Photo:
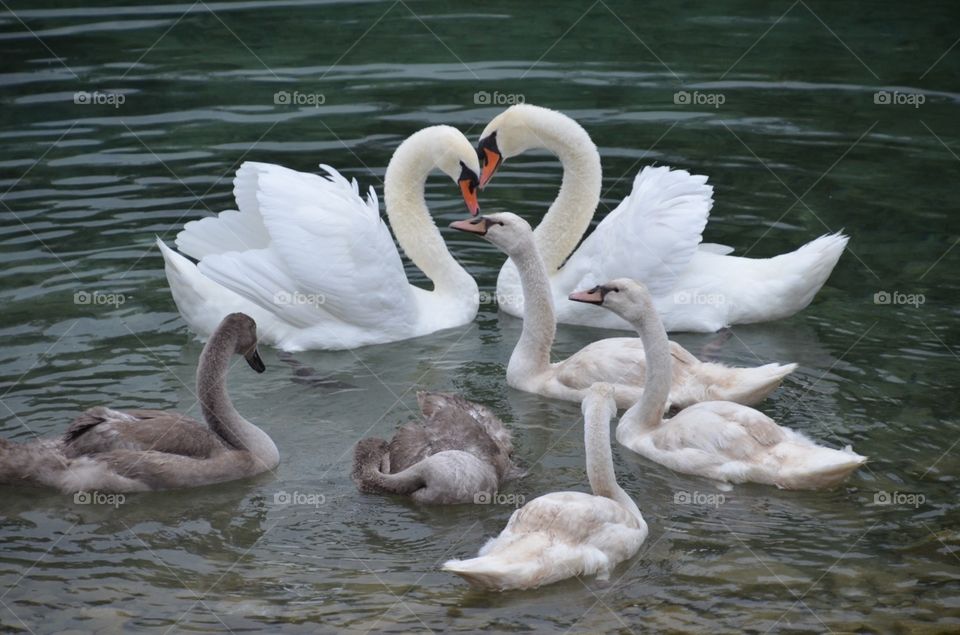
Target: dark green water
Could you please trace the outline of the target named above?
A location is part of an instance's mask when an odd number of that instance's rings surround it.
[[[690,350],[724,362],[797,361],[802,367],[761,408],[779,421],[834,447],[850,443],[872,461],[840,489],[815,494],[738,485],[719,506],[675,504],[677,492],[716,494],[710,482],[673,473],[616,447],[617,471],[652,526],[640,555],[618,568],[610,581],[572,580],[529,593],[479,594],[438,568],[443,559],[471,554],[505,525],[511,506],[420,509],[401,500],[359,495],[347,477],[352,444],[366,430],[385,435],[410,416],[417,387],[457,391],[493,406],[514,429],[520,456],[532,474],[505,491],[530,498],[550,491],[586,488],[578,407],[509,390],[502,373],[520,324],[485,304],[475,324],[425,339],[346,352],[299,354],[299,361],[358,389],[337,392],[299,383],[274,351],[264,351],[269,371],[261,377],[237,368],[230,385],[239,409],[273,436],[283,456],[276,476],[191,491],[129,496],[121,507],[75,504],[71,496],[5,489],[0,494],[0,632],[385,631],[641,632],[670,630],[936,632],[960,627],[960,553],[957,299],[960,229],[956,191],[960,165],[960,9],[943,2],[656,2],[458,3],[410,2],[246,2],[127,5],[21,2],[0,5],[0,302],[0,435],[21,440],[59,432],[78,411],[96,404],[178,408],[197,414],[191,387],[198,351],[170,299],[153,236],[171,241],[182,224],[232,206],[231,173],[247,158],[308,171],[322,161],[377,187],[394,147],[415,129],[438,122],[458,126],[473,140],[502,106],[477,103],[477,91],[562,109],[586,126],[604,156],[605,206],[620,201],[639,167],[656,162],[710,175],[717,199],[705,237],[760,257],[787,251],[825,232],[846,229],[851,246],[811,308],[788,321],[733,329],[735,337],[677,336]],[[543,154],[511,160],[480,199],[486,210],[508,209],[536,219],[555,196],[561,170],[553,158]],[[444,231],[452,248],[489,292],[502,259],[490,246]],[[439,176],[428,185],[429,204],[443,225],[464,213],[456,189]],[[555,354],[564,356],[603,333],[561,327]],[[274,104],[280,90],[324,97],[322,106]],[[880,291],[924,295],[921,305],[874,303]],[[78,304],[80,292],[122,296],[123,304]],[[323,504],[279,505],[281,492],[313,497]],[[717,103],[677,104],[680,89]],[[879,89],[916,103],[874,103]],[[74,103],[78,91],[94,94],[113,103]]]

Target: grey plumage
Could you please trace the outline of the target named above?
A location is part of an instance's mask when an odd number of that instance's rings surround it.
[[[101,406],[91,408],[78,416],[61,436],[20,444],[0,439],[0,483],[42,485],[68,492],[86,490],[111,491],[138,491],[178,488],[221,482],[253,475],[273,468],[280,460],[276,447],[266,434],[237,413],[230,400],[225,383],[230,361],[234,354],[241,354],[255,371],[261,372],[265,369],[257,351],[256,326],[252,318],[240,312],[226,316],[206,344],[200,358],[197,375],[197,392],[207,425],[174,411],[144,410],[120,411]]]
[[[390,441],[370,437],[360,441],[355,448],[352,478],[360,491],[367,493],[390,493],[410,496],[419,503],[444,504],[474,502],[481,496],[495,494],[502,482],[522,475],[512,460],[513,447],[509,431],[490,409],[457,396],[443,393],[421,392],[417,396],[423,419],[402,426]]]

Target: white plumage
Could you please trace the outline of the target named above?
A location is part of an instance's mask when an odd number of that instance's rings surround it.
[[[849,238],[838,233],[821,237],[794,251],[771,258],[749,258],[733,256],[731,247],[700,242],[713,204],[713,190],[706,177],[664,167],[644,167],[634,179],[631,193],[612,211],[578,247],[576,242],[587,230],[600,199],[601,183],[600,157],[589,135],[572,119],[556,111],[526,104],[511,107],[492,120],[481,135],[481,147],[492,134],[504,159],[532,148],[545,148],[558,155],[565,169],[560,193],[536,229],[537,245],[544,254],[560,323],[631,330],[630,325],[615,315],[560,301],[570,293],[621,276],[643,281],[648,287],[667,331],[711,332],[730,325],[783,319],[805,308],[826,281],[844,250]],[[513,261],[507,261],[499,274],[497,292],[502,310],[522,318],[523,302],[518,273]]]
[[[551,350],[556,330],[555,309],[545,265],[535,242],[535,235],[526,221],[514,214],[507,212],[487,215],[475,220],[454,222],[452,226],[463,231],[480,234],[507,254],[518,268],[525,300],[523,329],[507,366],[507,383],[514,388],[555,398],[580,402],[591,385],[599,381],[616,385],[616,399],[621,408],[626,408],[637,402],[644,393],[649,371],[643,341],[638,338],[608,338],[591,343],[564,360],[551,362]],[[750,404],[759,402],[779,386],[784,377],[796,368],[795,364],[782,365],[773,363],[751,368],[736,368],[717,363],[702,362],[676,342],[669,342],[669,351],[673,358],[669,398],[672,406],[683,407],[701,401],[720,399]],[[575,304],[563,298],[563,305]]]
[[[673,361],[666,332],[654,309],[652,297],[643,285],[629,279],[618,279],[574,295],[583,302],[602,305],[634,325],[643,340],[648,371],[642,398],[623,415],[617,427],[616,437],[620,443],[647,458],[677,471],[732,483],[752,482],[772,485],[787,489],[814,489],[835,486],[866,462],[866,458],[853,452],[850,447],[837,450],[818,445],[799,432],[777,425],[771,418],[752,408],[728,401],[706,401],[686,407],[670,419],[663,419],[672,380],[671,366]]]
[[[464,135],[447,126],[436,126],[416,132],[399,147],[385,174],[387,213],[408,256],[435,282],[433,292],[409,285],[398,250],[386,224],[380,218],[377,196],[372,187],[364,199],[355,180],[349,181],[330,166],[322,165],[325,176],[298,172],[277,165],[247,162],[237,172],[234,191],[238,209],[186,224],[175,242],[182,253],[198,260],[197,265],[162,245],[168,280],[178,308],[192,330],[205,337],[227,311],[242,311],[256,318],[265,341],[288,350],[349,348],[410,338],[470,322],[479,306],[475,281],[450,257],[423,201],[423,181],[433,168],[439,168],[456,180],[478,162]]]
[[[574,576],[592,576],[606,580],[616,565],[636,554],[648,535],[647,525],[635,503],[616,483],[609,438],[609,423],[616,410],[612,385],[597,384],[591,388],[583,402],[587,472],[593,495],[580,492],[557,492],[538,497],[513,513],[504,530],[484,545],[477,558],[447,561],[442,568],[459,575],[475,586],[499,590],[534,588]]]
[[[773,485],[785,489],[817,489],[835,486],[866,462],[866,458],[853,452],[850,445],[841,450],[820,446],[799,432],[777,425],[775,421],[757,410],[731,402],[711,401],[696,404],[681,411],[653,432],[638,435],[625,414],[624,423],[617,431],[618,441],[643,456],[676,471],[733,483],[753,482]]]

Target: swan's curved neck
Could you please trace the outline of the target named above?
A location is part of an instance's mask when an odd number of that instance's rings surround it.
[[[211,429],[229,446],[235,449],[249,452],[272,468],[279,460],[278,449],[267,434],[241,416],[233,405],[226,388],[226,380],[236,341],[237,335],[230,330],[221,328],[213,333],[203,349],[197,371],[197,393],[204,418]]]
[[[395,152],[387,168],[384,181],[384,196],[387,217],[398,242],[407,256],[434,284],[435,293],[467,298],[474,302],[478,292],[476,282],[451,255],[427,208],[425,200],[425,183],[429,174],[436,166],[432,159],[437,150],[429,137],[412,137],[401,144]]]
[[[543,109],[538,116],[529,118],[526,123],[535,138],[539,140],[541,147],[555,153],[563,167],[563,177],[558,195],[535,230],[536,241],[549,273],[555,272],[573,251],[588,228],[600,200],[602,181],[601,161],[597,148],[586,131],[576,121],[558,112]]]
[[[651,307],[641,315],[623,317],[629,321],[637,331],[643,343],[646,361],[646,374],[643,394],[640,400],[625,412],[618,425],[617,438],[622,443],[631,437],[651,431],[662,424],[664,409],[668,399],[672,382],[671,352],[668,337],[659,315]]]
[[[523,295],[523,324],[520,339],[515,347],[508,364],[508,376],[517,377],[528,377],[540,374],[548,370],[550,365],[550,353],[556,332],[556,323],[552,295],[546,268],[532,237],[522,242],[522,247],[510,255],[518,269]]]
[[[609,410],[609,405],[602,403],[595,403],[584,413],[585,421],[584,437],[586,456],[586,464],[588,479],[594,495],[608,498],[618,503],[642,521],[642,514],[634,501],[617,483],[612,456],[609,427],[611,418],[614,413]]]

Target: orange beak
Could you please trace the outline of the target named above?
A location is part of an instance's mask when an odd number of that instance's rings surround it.
[[[603,286],[597,286],[589,290],[574,292],[569,295],[569,300],[597,305],[602,305],[604,300],[605,290]]]
[[[478,158],[481,164],[480,188],[484,188],[491,179],[503,160],[503,156],[498,147],[497,142],[497,132],[495,131],[481,140],[478,146]]]
[[[474,217],[478,214],[480,209],[478,201],[477,190],[478,190],[476,176],[469,178],[463,178],[459,180],[461,192],[469,213]]]
[[[472,233],[483,237],[487,232],[489,225],[486,218],[482,217],[475,217],[453,222],[449,226],[452,228],[468,233]]]
[[[484,158],[484,162],[481,174],[480,183],[482,189],[492,178],[502,161],[502,155],[498,152],[490,148],[483,148]]]

